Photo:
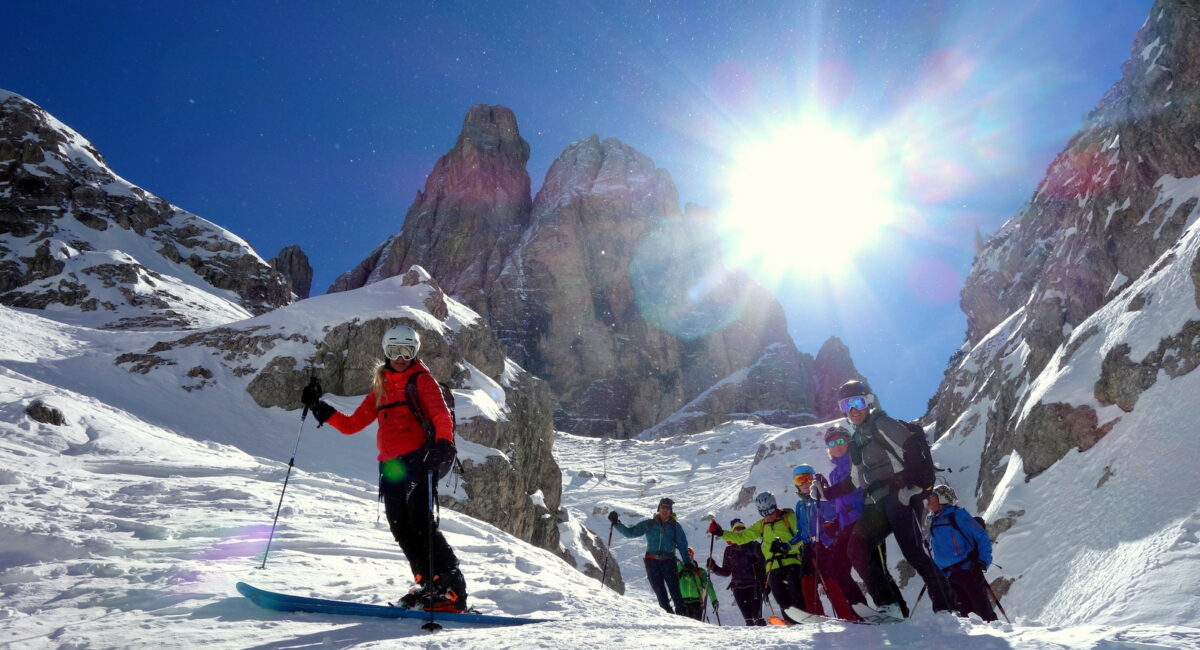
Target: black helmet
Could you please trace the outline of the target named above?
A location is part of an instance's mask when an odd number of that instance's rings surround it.
[[[867,396],[872,395],[870,388],[865,382],[856,380],[851,380],[846,382],[838,389],[837,398],[839,400],[855,396]]]

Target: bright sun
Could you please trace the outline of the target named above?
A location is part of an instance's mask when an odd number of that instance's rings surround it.
[[[894,219],[896,211],[894,182],[885,162],[882,142],[849,134],[824,120],[810,119],[776,132],[768,139],[747,146],[738,154],[729,179],[729,200],[720,217],[727,258],[734,265],[776,278],[790,272],[836,275],[851,261],[850,253],[870,242],[882,227]]]

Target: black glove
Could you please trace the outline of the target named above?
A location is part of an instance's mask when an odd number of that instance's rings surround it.
[[[710,535],[721,536],[724,532],[721,526],[715,521],[715,520],[711,521],[707,531]]]
[[[616,525],[619,521],[619,514],[614,510],[609,512],[607,517],[611,524]]]
[[[313,409],[319,403],[323,394],[323,390],[317,377],[313,376],[308,384],[302,391],[300,399],[303,406],[307,409]]]
[[[433,470],[438,479],[442,478],[448,473],[456,455],[456,448],[452,443],[444,439],[437,439],[432,447],[426,450],[424,461],[426,470]]]
[[[311,406],[311,411],[318,422],[318,426],[323,425],[337,410],[323,401],[318,401],[317,403]]]
[[[790,553],[791,549],[789,545],[781,539],[777,538],[772,541],[770,548],[772,554],[779,555],[785,555]]]
[[[684,569],[689,572],[694,573],[699,569],[697,565],[694,561],[690,560],[684,563]]]
[[[706,560],[706,568],[711,571],[715,569],[717,565],[716,561],[711,557]]]
[[[714,600],[710,603],[713,608],[714,612],[718,610],[719,610],[719,603]]]

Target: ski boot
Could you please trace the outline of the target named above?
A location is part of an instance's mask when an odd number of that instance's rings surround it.
[[[420,608],[426,611],[443,612],[468,612],[465,579],[457,567],[433,578],[431,586],[420,598]]]
[[[431,587],[430,581],[420,574],[413,575],[417,585],[406,594],[400,598],[396,606],[407,609],[422,609],[423,602],[430,593]]]

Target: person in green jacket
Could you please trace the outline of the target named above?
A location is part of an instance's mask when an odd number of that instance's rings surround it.
[[[707,532],[735,544],[742,544],[760,540],[763,554],[766,560],[767,579],[771,591],[780,607],[780,613],[787,622],[796,623],[792,618],[786,615],[785,610],[792,607],[808,611],[804,601],[801,581],[802,573],[803,542],[793,548],[788,542],[795,536],[797,529],[796,514],[792,509],[779,509],[775,498],[770,492],[763,492],[756,496],[756,505],[762,519],[742,531],[724,531],[714,519],[710,524]]]
[[[695,562],[695,550],[689,547],[687,551],[694,567],[690,569],[681,562],[677,562],[680,589],[685,605],[685,614],[695,619],[703,621],[705,613],[705,602],[711,603],[714,611],[719,609],[716,594],[708,571],[698,568]],[[704,598],[704,590],[707,590],[707,598]]]
[[[647,549],[644,560],[648,578],[661,607],[667,612],[686,616],[686,608],[680,589],[678,574],[675,568],[674,557],[677,550],[681,560],[692,569],[697,567],[687,554],[688,543],[682,527],[677,521],[673,509],[674,502],[669,498],[660,499],[655,516],[630,527],[623,525],[614,510],[607,515],[615,530],[625,537],[630,538],[645,536],[647,540]],[[668,600],[668,592],[675,607]]]

